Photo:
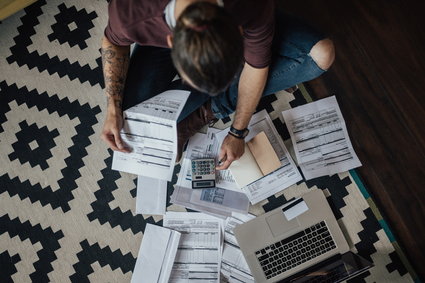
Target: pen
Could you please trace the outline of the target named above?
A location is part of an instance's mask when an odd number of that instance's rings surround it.
[[[222,159],[218,161],[218,166],[221,166],[226,159],[226,157],[223,157]]]

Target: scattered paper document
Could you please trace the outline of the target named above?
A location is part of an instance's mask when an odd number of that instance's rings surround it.
[[[278,157],[281,163],[281,167],[272,173],[263,177],[256,181],[246,186],[241,189],[247,196],[252,204],[255,204],[294,184],[302,179],[301,175],[298,170],[283,142],[267,112],[263,110],[252,116],[249,126],[250,132],[246,139],[248,141],[258,134],[263,130],[266,135]],[[215,134],[220,146],[229,130],[227,129]]]
[[[164,215],[166,210],[167,190],[167,181],[143,176],[138,176],[137,183],[136,208],[136,213],[141,214]]]
[[[335,96],[330,97],[291,109],[282,112],[283,117],[290,133],[298,163],[304,175],[307,180],[318,177],[343,172],[361,166],[361,164],[351,144],[343,117],[337,102]]]
[[[220,279],[221,245],[221,238],[222,220],[212,216],[200,213],[168,212],[164,215],[163,226],[182,233],[177,253],[169,281],[172,283],[177,282],[181,283],[192,282],[218,283]]]
[[[228,217],[225,224],[224,233],[224,243],[222,259],[221,266],[221,271],[223,275],[230,283],[237,282],[254,283],[254,279],[251,273],[247,263],[239,246],[233,232],[234,227],[241,224],[249,221],[255,218],[255,216],[250,214],[245,215],[237,213],[233,213],[231,217]]]
[[[237,184],[241,188],[267,175],[281,167],[281,163],[267,137],[264,132],[261,132],[247,142],[245,144],[245,149],[244,153],[239,160],[235,160],[230,166],[229,168]]]
[[[249,209],[249,200],[243,192],[237,192],[219,188],[203,189],[195,189],[182,187],[176,185],[173,193],[171,196],[170,202],[174,204],[183,206],[187,208],[214,215],[223,218],[230,216],[233,210],[234,211],[242,213],[247,213]]]
[[[126,145],[131,149],[131,153],[124,153],[115,151],[113,157],[112,169],[144,176],[171,181],[175,162],[177,154],[177,119],[186,101],[189,96],[190,92],[179,90],[170,90],[160,94],[124,111],[123,115],[124,119],[124,125],[121,133],[121,137]]]
[[[179,243],[181,235],[180,233],[172,230],[151,224],[147,224],[139,251],[136,263],[131,280],[132,283],[167,283],[169,279]]]

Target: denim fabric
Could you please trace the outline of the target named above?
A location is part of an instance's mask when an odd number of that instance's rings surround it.
[[[123,104],[123,108],[126,109],[168,89],[184,89],[192,92],[178,120],[182,120],[211,98],[213,112],[217,118],[227,117],[235,111],[237,102],[239,77],[236,78],[225,92],[213,97],[195,90],[184,84],[179,80],[171,81],[178,74],[172,63],[169,49],[145,46],[136,46],[132,53],[126,84]],[[325,38],[322,34],[298,20],[279,13],[277,19],[275,35],[273,45],[273,56],[263,96],[266,96],[320,76],[325,71],[318,67],[309,54],[311,49],[316,43]]]

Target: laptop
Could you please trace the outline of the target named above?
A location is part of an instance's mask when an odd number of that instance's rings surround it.
[[[235,227],[234,233],[253,276],[256,282],[310,282],[316,276],[314,282],[338,282],[339,278],[331,281],[317,279],[323,279],[327,276],[335,276],[335,272],[340,273],[340,281],[356,275],[370,268],[373,264],[349,252],[349,246],[342,232],[322,190],[316,189],[288,203],[281,207],[266,213],[248,222]]]

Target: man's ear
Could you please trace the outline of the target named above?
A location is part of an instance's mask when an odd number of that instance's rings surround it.
[[[166,37],[168,46],[170,47],[168,48],[172,48],[173,44],[173,36],[170,34],[169,33]]]

